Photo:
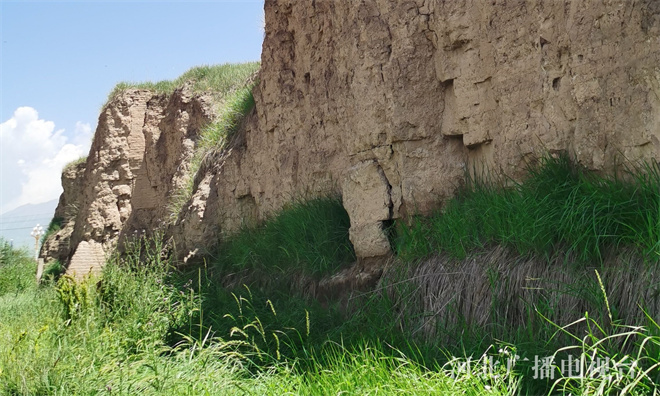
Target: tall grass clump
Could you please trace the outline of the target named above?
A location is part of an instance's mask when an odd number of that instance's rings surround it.
[[[98,295],[98,302],[103,314],[103,324],[107,327],[120,329],[123,334],[122,339],[124,346],[132,348],[147,348],[160,347],[178,331],[185,328],[188,332],[193,325],[191,321],[199,307],[198,295],[193,292],[190,281],[182,286],[178,284],[173,267],[168,258],[162,257],[163,247],[162,237],[157,236],[152,238],[140,237],[125,243],[126,254],[120,257],[115,255],[104,269],[102,281],[97,289]]]
[[[656,163],[633,167],[612,176],[603,176],[588,172],[563,155],[543,157],[537,164],[528,167],[528,179],[519,183],[508,180],[498,182],[469,178],[466,187],[440,211],[427,218],[414,218],[409,226],[399,226],[396,248],[402,258],[409,259],[428,256],[439,251],[446,251],[461,259],[472,252],[482,250],[486,245],[500,244],[511,248],[521,254],[534,253],[549,257],[558,251],[574,254],[582,262],[601,262],[605,250],[627,246],[637,249],[648,258],[657,260],[660,252],[660,167]]]
[[[564,394],[614,395],[658,394],[658,384],[660,380],[660,326],[646,311],[647,326],[635,325],[623,325],[613,317],[605,288],[597,270],[596,275],[603,295],[609,320],[600,323],[587,313],[581,318],[565,326],[560,326],[548,320],[557,330],[555,334],[568,335],[575,344],[560,348],[551,356],[554,367],[559,375],[550,388],[549,393],[560,391]],[[575,331],[576,327],[583,327],[584,331]],[[571,366],[566,366],[565,361],[572,361]]]
[[[230,270],[255,269],[276,272],[299,270],[311,275],[327,274],[336,271],[339,267],[353,261],[355,257],[348,235],[350,220],[340,200],[336,198],[320,198],[304,202],[297,202],[286,207],[274,217],[258,227],[246,227],[234,235],[230,236],[220,244],[215,260],[218,267]]]

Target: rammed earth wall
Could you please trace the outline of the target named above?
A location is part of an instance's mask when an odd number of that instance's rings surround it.
[[[610,171],[618,160],[660,160],[660,8],[657,1],[363,1],[265,1],[266,29],[258,84],[254,90],[256,108],[248,117],[241,133],[204,173],[197,176],[196,192],[169,231],[181,256],[188,256],[248,222],[260,220],[294,198],[340,193],[351,219],[351,240],[360,258],[385,256],[390,250],[381,224],[417,211],[426,212],[453,194],[469,167],[484,167],[521,178],[524,163],[540,153],[568,150],[580,164],[598,171]],[[119,234],[157,226],[164,216],[163,207],[188,162],[198,127],[212,118],[203,103],[182,91],[179,97],[163,98],[138,90],[119,97],[104,108],[83,180],[79,213],[71,239],[70,258],[81,240],[101,245],[105,251],[113,247]]]

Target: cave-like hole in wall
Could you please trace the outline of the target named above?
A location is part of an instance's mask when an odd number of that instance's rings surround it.
[[[559,90],[561,83],[561,77],[555,77],[552,82],[552,86],[555,91]]]

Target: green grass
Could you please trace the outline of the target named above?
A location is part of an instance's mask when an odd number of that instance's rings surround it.
[[[657,260],[660,253],[660,168],[657,164],[645,165],[623,171],[617,176],[601,176],[589,173],[571,162],[565,154],[555,157],[546,157],[528,169],[529,176],[523,183],[515,183],[510,180],[499,182],[469,179],[466,187],[440,211],[427,218],[415,217],[409,226],[399,224],[396,249],[400,257],[409,260],[428,256],[441,251],[449,252],[456,257],[462,258],[489,245],[499,244],[513,249],[522,255],[532,253],[550,257],[555,252],[574,253],[581,262],[600,263],[606,249],[616,249],[627,246],[635,248],[649,259]]]
[[[224,270],[256,269],[270,271],[271,273],[299,270],[311,275],[335,273],[340,267],[351,263],[356,258],[347,235],[351,221],[338,198],[321,198],[310,201],[295,203],[286,207],[274,217],[258,227],[248,227],[222,241],[213,263]]]
[[[479,327],[465,321],[430,339],[419,335],[417,323],[433,319],[433,314],[415,311],[417,287],[408,279],[395,279],[370,292],[352,295],[350,309],[331,299],[322,303],[305,298],[275,277],[293,282],[332,274],[355,259],[348,237],[349,220],[338,198],[328,198],[292,204],[259,226],[249,227],[221,241],[217,251],[199,268],[178,269],[164,255],[160,238],[130,241],[125,256],[113,256],[104,269],[102,278],[75,282],[67,276],[38,287],[34,281],[34,265],[25,252],[17,252],[5,245],[0,263],[0,394],[17,395],[52,394],[162,394],[183,395],[212,394],[307,395],[348,394],[470,395],[547,394],[652,394],[659,380],[660,331],[654,311],[639,326],[627,326],[617,320],[616,308],[620,302],[610,298],[598,272],[593,285],[578,277],[561,292],[579,292],[591,301],[588,313],[575,312],[580,319],[572,323],[555,324],[550,318],[553,309],[565,309],[543,292],[529,307],[530,325],[507,329],[505,322]],[[503,244],[522,253],[553,256],[555,249],[597,263],[607,249],[628,246],[652,257],[657,251],[657,196],[655,167],[630,171],[625,178],[599,178],[588,174],[561,157],[546,160],[526,181],[503,190],[484,183],[473,183],[438,215],[397,229],[398,253],[405,258],[423,257],[445,251],[463,257],[490,244]],[[534,379],[533,355],[563,359],[570,355],[582,358],[583,368],[607,358],[618,366],[599,375],[570,379],[554,368],[553,379]],[[488,361],[504,363],[514,355],[529,359],[506,371],[502,364],[489,371]],[[493,286],[507,280],[499,273],[487,273]],[[262,279],[246,287],[241,284],[249,272]],[[632,362],[638,364],[632,374],[620,375],[619,367],[629,373]],[[456,233],[464,238],[453,239],[445,233]],[[508,301],[494,301],[506,307]],[[443,344],[448,337],[456,342]]]
[[[348,237],[350,222],[348,215],[338,198],[321,198],[313,200],[291,204],[260,226],[247,226],[239,232],[227,238],[220,243],[213,263],[224,271],[233,271],[247,269],[255,269],[273,273],[300,271],[310,275],[332,274],[356,259]]]
[[[204,315],[202,301],[209,291],[194,287],[200,278],[185,278],[159,256],[159,246],[139,241],[126,259],[108,263],[102,278],[75,283],[65,276],[57,285],[30,289],[0,296],[0,394],[17,395],[51,394],[56,395],[82,394],[259,395],[312,395],[345,394],[425,395],[430,394],[457,395],[563,394],[618,395],[625,389],[631,394],[651,394],[654,388],[660,338],[648,328],[615,326],[609,331],[588,316],[580,321],[590,323],[590,332],[570,334],[573,343],[559,350],[546,350],[542,357],[554,356],[558,362],[569,354],[583,357],[585,371],[591,362],[608,357],[612,363],[604,376],[577,378],[562,377],[557,370],[552,380],[532,379],[531,364],[517,364],[507,371],[505,362],[512,356],[531,357],[529,351],[512,345],[487,348],[478,353],[452,354],[446,348],[394,338],[382,330],[391,327],[389,313],[377,310],[357,312],[351,319],[318,324],[324,310],[285,295],[278,300],[265,299],[246,288],[231,295],[231,300],[215,309],[227,322],[212,328],[198,328]],[[571,333],[574,327],[552,325],[558,333]],[[445,357],[433,360],[423,356],[430,353]],[[525,388],[523,381],[538,384],[536,388]],[[629,375],[634,360],[639,366]]]
[[[130,82],[121,82],[117,84],[111,92],[108,97],[107,103],[113,100],[120,94],[124,92],[128,89],[144,89],[151,90],[157,93],[166,94],[170,94],[187,83],[192,83],[193,91],[197,93],[205,93],[225,95],[235,89],[237,86],[242,84],[259,69],[259,62],[248,62],[250,63],[234,64],[208,65],[193,67],[177,78],[173,80],[165,80],[157,82],[142,82],[138,83]]]
[[[186,395],[209,394],[267,394],[334,394],[345,392],[356,394],[427,394],[434,392],[445,394],[505,394],[515,385],[515,379],[457,373],[445,368],[430,369],[384,343],[356,342],[345,346],[338,342],[322,342],[322,335],[311,336],[317,327],[316,308],[298,302],[297,309],[283,309],[269,300],[260,300],[247,289],[232,295],[233,303],[216,308],[226,323],[215,328],[203,328],[202,300],[209,292],[195,289],[195,279],[183,277],[160,256],[162,245],[155,241],[137,240],[129,248],[127,257],[111,259],[104,270],[102,279],[89,278],[79,283],[64,275],[56,284],[30,288],[0,296],[0,394],[15,395],[54,394],[175,394]],[[303,326],[293,328],[289,319],[295,316]]]
[[[13,249],[9,243],[0,237],[0,296],[11,294],[17,294],[35,287],[36,263],[33,258],[26,249]]]

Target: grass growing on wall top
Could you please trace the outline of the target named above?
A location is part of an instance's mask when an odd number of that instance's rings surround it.
[[[86,155],[81,157],[66,164],[63,168],[63,170],[66,170],[77,166],[87,161],[88,155],[87,157]]]
[[[656,260],[660,257],[660,167],[656,164],[643,165],[626,171],[622,176],[602,176],[590,173],[570,161],[566,154],[555,157],[546,157],[528,169],[528,177],[523,183],[514,183],[512,187],[504,188],[502,183],[491,183],[473,179],[469,180],[466,187],[440,211],[427,218],[414,218],[409,226],[399,225],[396,249],[401,258],[410,259],[428,256],[436,252],[445,251],[461,258],[488,245],[499,244],[513,248],[521,254],[532,253],[550,256],[559,249],[574,254],[583,262],[601,262],[605,249],[628,246],[637,249],[649,259]]]
[[[116,85],[109,95],[106,103],[111,101],[118,95],[128,89],[147,89],[152,90],[158,93],[170,94],[187,82],[193,83],[193,92],[205,92],[224,95],[242,84],[259,69],[260,64],[258,61],[238,64],[205,65],[191,68],[179,77],[173,80],[165,80],[157,82],[121,82]]]

